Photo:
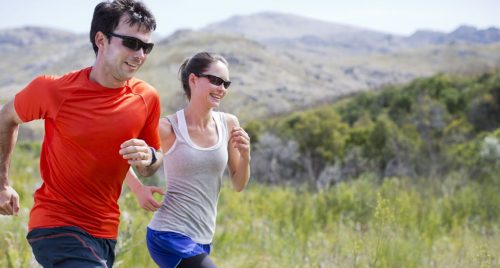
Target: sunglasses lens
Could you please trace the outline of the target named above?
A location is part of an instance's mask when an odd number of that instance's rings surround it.
[[[214,85],[219,86],[224,82],[221,78],[214,76],[208,76],[207,78],[209,79],[210,83],[212,83]]]
[[[142,48],[144,53],[148,54],[152,51],[154,44],[152,43],[145,43],[141,40],[134,37],[126,36],[121,35],[113,33],[107,33],[108,37],[113,36],[122,39],[122,45],[126,47],[135,51],[137,51]]]
[[[150,43],[144,43],[142,47],[144,51],[145,54],[149,54],[152,51],[154,44]]]
[[[123,38],[122,44],[126,47],[131,49],[135,51],[139,50],[141,47],[140,43],[139,45],[139,40],[137,40],[129,38]]]
[[[142,48],[145,54],[149,54],[152,50],[154,45],[153,43],[145,43],[140,40],[133,38],[122,38],[122,44],[126,47],[131,49],[135,51],[137,51]]]
[[[230,86],[231,82],[232,81],[224,81],[223,79],[213,75],[205,74],[200,74],[196,76],[203,77],[207,78],[210,83],[216,86],[220,86],[222,83],[226,89]]]

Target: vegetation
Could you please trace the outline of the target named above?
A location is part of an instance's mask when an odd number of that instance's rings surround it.
[[[500,267],[500,177],[500,112],[500,72],[470,78],[459,78],[442,75],[416,80],[405,86],[387,88],[375,93],[362,93],[330,105],[262,122],[255,121],[245,125],[254,142],[252,156],[253,180],[243,193],[234,193],[226,183],[220,196],[218,222],[212,255],[219,267]],[[33,192],[39,185],[38,158],[40,147],[39,142],[20,142],[16,147],[11,168],[11,177],[21,197],[22,209],[19,217],[0,217],[0,247],[5,249],[5,258],[0,258],[0,267],[36,267],[26,240],[26,225]],[[140,209],[131,193],[124,189],[120,202],[122,213],[116,267],[155,267],[145,247],[145,229],[152,215]]]
[[[339,182],[356,178],[365,173],[370,173],[381,179],[388,177],[428,178],[442,180],[451,172],[459,170],[475,181],[489,180],[496,183],[500,180],[493,171],[498,169],[500,154],[500,72],[496,72],[472,78],[451,77],[443,74],[428,78],[417,79],[407,85],[387,88],[378,92],[365,92],[329,105],[262,122],[254,121],[247,124],[247,129],[258,141],[254,146],[252,158],[254,176],[259,182],[284,184],[299,184],[307,182],[311,188],[324,188]]]
[[[219,203],[218,225],[214,243],[213,256],[220,267],[499,267],[500,261],[497,253],[500,252],[498,214],[500,201],[499,188],[473,181],[462,174],[453,173],[441,181],[422,179],[417,181],[399,178],[387,178],[382,181],[373,176],[363,176],[355,180],[346,181],[322,191],[312,192],[305,189],[280,186],[266,186],[254,181],[244,193],[236,193],[224,186]],[[22,196],[22,211],[19,217],[0,217],[2,227],[0,245],[5,251],[5,258],[0,258],[0,267],[36,267],[29,246],[25,239],[28,210],[32,202],[30,197],[34,187],[35,152],[16,151],[15,186]],[[121,199],[122,217],[116,267],[154,267],[145,246],[145,228],[152,215],[139,209],[132,194],[126,190]]]

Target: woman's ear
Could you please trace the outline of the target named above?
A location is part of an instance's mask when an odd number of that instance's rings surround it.
[[[188,78],[189,85],[191,89],[193,89],[197,82],[198,81],[198,77],[193,73],[191,73]]]

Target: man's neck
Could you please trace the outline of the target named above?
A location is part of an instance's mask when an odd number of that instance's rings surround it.
[[[126,81],[120,81],[108,74],[111,73],[104,70],[102,69],[104,68],[97,65],[94,65],[91,70],[89,75],[89,79],[94,82],[104,87],[109,88],[120,88],[126,85]]]

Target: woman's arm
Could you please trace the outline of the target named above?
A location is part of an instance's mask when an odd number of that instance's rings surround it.
[[[228,152],[229,156],[228,162],[229,172],[234,189],[239,192],[243,190],[247,184],[250,176],[250,138],[243,128],[240,127],[239,122],[236,116],[226,113],[225,116],[229,131],[230,131],[229,136]]]
[[[163,153],[167,153],[174,143],[176,138],[175,133],[172,128],[172,126],[169,120],[165,117],[160,119],[159,128],[160,137],[161,143],[161,148]],[[174,121],[176,119],[175,115],[174,117]]]

